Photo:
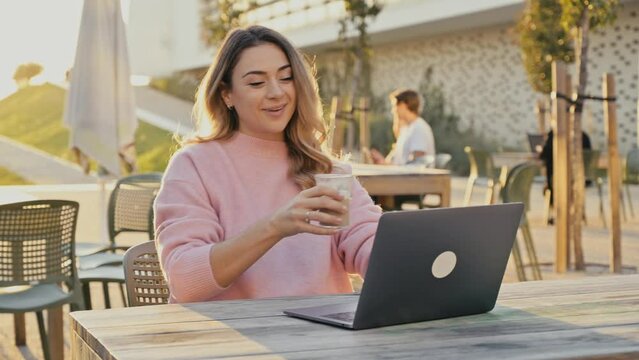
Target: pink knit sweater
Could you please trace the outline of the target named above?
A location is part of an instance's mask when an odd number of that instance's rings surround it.
[[[376,228],[381,212],[358,182],[353,183],[350,217],[351,225],[333,236],[323,236],[304,233],[282,239],[232,284],[224,289],[217,283],[209,262],[209,251],[215,244],[236,236],[259,220],[268,217],[298,194],[300,189],[288,174],[288,152],[284,142],[268,141],[251,137],[238,132],[230,140],[209,142],[187,146],[173,157],[164,176],[162,187],[155,202],[156,239],[163,269],[167,277],[171,293],[171,302],[190,302],[214,300],[342,293],[353,291],[347,273],[365,274]],[[341,171],[336,167],[335,172],[350,171],[349,166],[341,166]]]

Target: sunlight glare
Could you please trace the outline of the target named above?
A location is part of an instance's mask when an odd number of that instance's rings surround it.
[[[43,73],[33,79],[32,83],[36,84],[47,82],[62,83],[65,79],[65,73],[73,64],[82,10],[83,0],[67,0],[61,1],[39,0],[9,0],[0,2],[0,44],[2,44],[0,60],[0,99],[10,94],[16,90],[16,85],[12,78],[14,72],[18,65],[29,62],[35,62],[41,64],[44,68]],[[130,0],[122,0],[122,10],[124,22],[128,21],[128,12]]]

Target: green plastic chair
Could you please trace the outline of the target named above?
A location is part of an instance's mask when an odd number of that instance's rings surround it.
[[[623,183],[625,184],[626,194],[628,201],[630,212],[632,217],[635,217],[634,212],[630,190],[630,185],[639,185],[639,148],[634,148],[629,151],[626,157],[624,173],[623,174]]]
[[[109,283],[120,283],[120,291],[123,303],[126,303],[123,287],[125,283],[124,270],[122,266],[123,258],[123,253],[116,253],[117,250],[126,251],[129,247],[116,244],[116,237],[130,233],[147,233],[149,240],[154,239],[153,212],[153,202],[161,184],[162,173],[153,173],[137,174],[121,178],[116,184],[110,196],[108,208],[108,224],[110,244],[109,251],[80,257],[79,262],[79,278],[83,285],[84,298],[87,309],[91,309],[91,303],[90,282],[101,282],[106,309],[111,307],[108,287]]]
[[[75,236],[79,204],[73,201],[53,200],[39,200],[10,204],[0,206],[0,313],[14,313],[16,324],[22,322],[24,318],[19,318],[24,312],[35,312],[45,359],[50,359],[48,339],[43,316],[43,310],[67,304],[71,304],[71,310],[83,309],[84,305],[75,266]]]
[[[494,202],[494,198],[495,188],[500,189],[499,170],[495,168],[492,158],[489,152],[472,148],[467,145],[464,149],[468,157],[470,168],[470,172],[465,193],[464,205],[466,206],[470,205],[473,189],[475,184],[478,179],[486,179],[487,185],[486,203],[490,204]]]
[[[434,163],[434,167],[437,169],[448,169],[450,163],[452,159],[452,155],[448,153],[437,153],[435,157]]]
[[[527,252],[529,261],[528,265],[532,270],[532,275],[534,280],[541,280],[542,278],[530,228],[528,223],[526,214],[530,206],[530,192],[534,178],[539,173],[540,169],[538,165],[531,162],[527,162],[518,165],[512,168],[508,174],[503,188],[501,191],[501,198],[504,203],[513,202],[520,202],[524,204],[524,210],[519,228],[523,237],[523,241]],[[516,267],[518,279],[525,282],[527,279],[525,268],[526,266],[523,262],[518,242],[515,241],[512,252]]]

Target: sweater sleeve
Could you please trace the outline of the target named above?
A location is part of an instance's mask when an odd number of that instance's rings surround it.
[[[214,244],[224,240],[224,231],[220,224],[217,211],[213,205],[212,195],[207,192],[192,160],[186,152],[180,152],[174,156],[165,173],[162,185],[155,202],[155,217],[156,239],[162,267],[166,276],[172,297],[178,302],[192,302],[209,300],[224,290],[216,281],[213,275],[210,263],[210,253]]]
[[[338,253],[342,259],[347,272],[352,273],[357,273],[364,277],[367,269],[370,255],[378,223],[382,212],[380,207],[375,205],[367,192],[355,178],[352,187],[351,198],[349,214],[350,218],[350,225],[336,235]],[[352,172],[349,166],[347,171]]]

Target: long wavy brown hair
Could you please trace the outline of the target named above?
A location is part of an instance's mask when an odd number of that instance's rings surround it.
[[[312,67],[284,36],[273,30],[262,26],[252,26],[245,29],[235,29],[229,32],[220,47],[214,60],[198,88],[196,101],[193,111],[200,127],[202,121],[208,121],[211,125],[211,134],[204,136],[200,135],[187,140],[186,143],[200,143],[208,141],[230,139],[239,128],[239,121],[235,110],[227,108],[222,98],[222,90],[232,88],[232,72],[245,49],[268,43],[274,44],[284,52],[291,66],[293,81],[297,97],[296,109],[285,130],[285,140],[288,150],[290,165],[289,173],[302,190],[316,185],[313,176],[317,173],[330,173],[332,169],[332,161],[322,150],[322,145],[326,139],[326,129],[322,120],[323,114],[317,83]]]

